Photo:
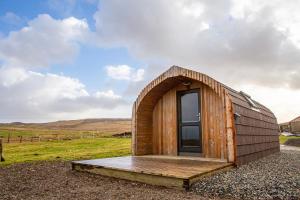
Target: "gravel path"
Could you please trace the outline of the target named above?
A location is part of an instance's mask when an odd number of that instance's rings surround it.
[[[300,147],[291,146],[285,145],[280,145],[280,150],[283,151],[287,150],[296,151],[300,151]]]
[[[146,199],[157,199],[161,200],[166,199],[174,200],[185,199],[205,199],[207,198],[202,198],[198,195],[191,192],[187,193],[186,192],[162,187],[150,186],[149,185],[111,178],[85,173],[71,171],[71,165],[67,162],[41,162],[37,163],[31,163],[17,164],[6,167],[0,167],[0,200],[17,199],[40,200],[44,199],[48,200],[61,199],[65,200],[72,199],[87,199],[91,200],[98,199],[135,199],[139,200]]]
[[[214,199],[284,199],[300,199],[300,151],[283,151],[260,160],[227,172],[208,177],[192,186],[192,192],[187,192],[159,187],[96,175],[85,173],[71,171],[71,167],[69,162],[45,162],[17,164],[6,167],[0,167],[0,199],[34,199],[102,199],[157,199],[161,200],[166,199],[208,199],[207,197]]]
[[[280,153],[274,154],[262,159],[229,171],[225,173],[221,173],[214,176],[208,177],[197,183],[193,186],[192,190],[201,195],[217,196],[222,198],[245,199],[300,199],[300,151],[283,151]]]

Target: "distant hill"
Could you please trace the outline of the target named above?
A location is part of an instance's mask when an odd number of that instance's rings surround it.
[[[12,128],[19,129],[36,129],[59,130],[82,130],[80,131],[87,130],[85,131],[97,130],[113,132],[121,132],[130,131],[131,127],[131,119],[115,118],[101,118],[97,119],[89,119],[69,120],[57,121],[53,122],[43,123],[24,123],[20,122],[6,123],[0,123],[0,127]]]

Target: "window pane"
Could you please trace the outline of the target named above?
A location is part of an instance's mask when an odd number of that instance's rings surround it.
[[[199,110],[198,107],[198,93],[188,93],[181,96],[181,107],[182,119],[181,117],[182,122],[195,122],[199,120],[198,115]]]
[[[186,126],[182,127],[182,146],[186,146],[184,147],[191,146],[200,146],[199,129],[199,127],[197,126]]]

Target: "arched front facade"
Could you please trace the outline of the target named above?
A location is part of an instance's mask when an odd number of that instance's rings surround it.
[[[214,158],[227,159],[234,162],[234,139],[231,109],[231,103],[228,103],[229,107],[226,108],[226,101],[230,101],[222,84],[205,75],[185,69],[174,66],[154,80],[142,91],[134,105],[133,112],[133,119],[132,128],[133,132],[132,147],[132,151],[134,155],[146,155],[150,154],[159,155],[177,155],[190,152],[180,151],[180,141],[179,133],[186,129],[197,129],[196,125],[190,126],[180,127],[181,122],[180,119],[179,94],[190,91],[197,93],[199,101],[198,108],[200,112],[198,129],[199,133],[200,147],[199,156]],[[194,153],[192,150],[190,153]]]
[[[194,71],[179,67],[173,66],[151,82],[144,88],[133,105],[132,122],[132,155],[170,155],[175,156],[179,155],[198,156],[212,158],[224,159],[230,162],[237,162],[239,146],[237,144],[236,122],[234,112],[235,105],[232,101],[234,95],[231,89],[206,75]],[[270,119],[273,124],[277,124],[276,119],[271,112]],[[261,116],[256,117],[261,118]]]

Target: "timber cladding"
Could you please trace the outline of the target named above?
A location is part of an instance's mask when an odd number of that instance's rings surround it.
[[[148,84],[142,91],[135,102],[133,107],[132,120],[132,151],[133,155],[145,155],[149,154],[160,155],[178,155],[178,122],[177,97],[178,92],[192,90],[199,91],[201,113],[202,151],[200,156],[211,158],[227,159],[228,162],[234,162],[237,164],[243,164],[275,152],[279,151],[278,125],[275,116],[269,109],[255,101],[251,102],[256,104],[256,108],[254,109],[245,95],[232,89],[213,79],[208,76],[194,71],[179,67],[174,66]]]
[[[252,161],[280,150],[279,147],[278,124],[276,118],[272,112],[267,108],[255,101],[259,108],[259,112],[252,109],[243,96],[235,92],[231,91],[228,93],[232,96],[234,112],[240,115],[235,121],[236,132],[237,158],[237,164],[243,164]]]
[[[203,157],[227,159],[227,154],[226,150],[225,123],[224,116],[225,112],[225,108],[221,98],[211,89],[207,86],[199,82],[193,82],[188,89],[197,91],[198,90],[201,97],[200,105],[201,109],[202,129],[202,143]],[[153,150],[152,154],[165,155],[177,155],[178,153],[177,118],[177,93],[186,90],[186,86],[179,84],[167,92],[159,99],[154,108],[153,113],[153,135],[152,140],[153,144],[152,148]]]

